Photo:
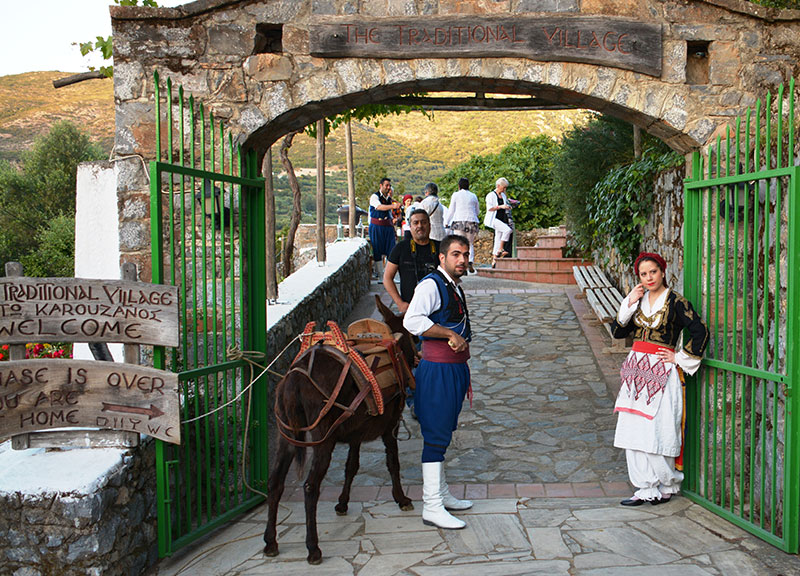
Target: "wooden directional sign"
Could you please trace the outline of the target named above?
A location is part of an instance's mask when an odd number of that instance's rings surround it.
[[[529,17],[499,18],[458,16],[454,17],[429,17],[413,19],[373,19],[337,18],[309,26],[311,55],[326,57],[435,58],[464,57],[528,57],[536,60],[580,62],[610,66],[660,76],[662,64],[661,25],[621,19],[590,17]]]
[[[171,443],[180,444],[180,435],[177,374],[140,366],[121,363],[48,359],[0,362],[0,438],[27,432],[69,427],[94,427],[143,433]]]
[[[70,278],[7,277],[0,279],[0,341],[9,344],[22,344],[30,342],[112,342],[172,346],[178,346],[178,300],[177,287],[120,280],[102,280]]]

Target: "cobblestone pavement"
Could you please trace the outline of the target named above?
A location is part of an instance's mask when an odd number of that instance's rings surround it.
[[[621,355],[602,355],[605,333],[585,321],[586,306],[575,298],[575,288],[472,278],[464,281],[475,335],[472,345],[473,406],[466,404],[446,460],[447,479],[455,496],[475,499],[474,508],[462,514],[468,528],[449,532],[421,524],[421,439],[418,426],[406,410],[406,429],[400,431],[400,453],[403,485],[417,509],[403,513],[392,501],[381,441],[364,444],[347,517],[338,517],[333,509],[344,474],[346,447],[338,447],[324,483],[318,517],[323,564],[315,567],[307,565],[301,483],[291,471],[279,518],[279,557],[263,557],[264,506],[161,564],[151,574],[170,576],[181,574],[224,575],[333,575],[502,576],[540,574],[669,576],[799,574],[800,560],[766,544],[681,496],[666,505],[623,509],[618,502],[631,494],[622,451],[613,448],[613,391]],[[366,297],[349,320],[374,315],[374,299]]]

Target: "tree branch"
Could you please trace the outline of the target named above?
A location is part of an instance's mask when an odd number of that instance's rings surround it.
[[[53,85],[56,89],[87,80],[94,79],[103,79],[109,77],[100,71],[91,71],[77,74],[54,80],[53,81]]]

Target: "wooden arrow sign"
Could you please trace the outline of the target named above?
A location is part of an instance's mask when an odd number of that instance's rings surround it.
[[[51,430],[57,428],[90,427],[139,432],[176,444],[180,444],[178,374],[135,365],[104,362],[46,359],[0,362],[0,438],[32,431]]]

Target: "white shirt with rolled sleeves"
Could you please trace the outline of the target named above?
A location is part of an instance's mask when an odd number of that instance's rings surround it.
[[[420,336],[436,324],[428,317],[441,307],[441,299],[436,281],[430,278],[425,278],[416,286],[412,300],[406,311],[403,322],[404,327],[411,333],[416,336]],[[457,285],[459,282],[452,279],[440,265],[438,269],[450,283]]]
[[[469,190],[464,189],[460,189],[452,195],[449,210],[444,224],[449,227],[454,222],[479,222],[479,202],[477,196]]]
[[[380,192],[376,192],[371,195],[369,205],[376,208],[379,206],[383,205],[380,200]],[[390,201],[393,201],[392,197],[388,197]]]

